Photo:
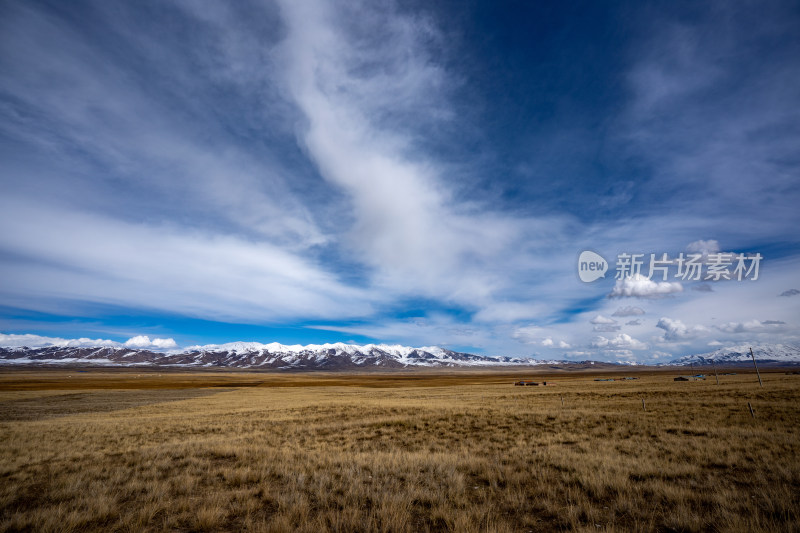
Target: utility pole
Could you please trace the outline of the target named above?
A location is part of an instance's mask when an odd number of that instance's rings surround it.
[[[712,358],[712,364],[715,374],[716,381],[717,385],[719,385],[719,381],[717,371],[714,360]]]
[[[753,347],[750,347],[750,351],[757,374],[760,386],[763,388],[763,383],[760,376],[760,372],[759,372],[752,348]]]

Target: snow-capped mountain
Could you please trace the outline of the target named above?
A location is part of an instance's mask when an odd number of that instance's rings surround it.
[[[675,365],[709,365],[713,363],[720,364],[747,363],[752,362],[750,351],[751,346],[757,362],[769,363],[800,364],[800,346],[791,344],[767,344],[759,345],[743,344],[734,346],[720,348],[711,352],[685,356],[672,361],[668,364]]]
[[[482,356],[454,351],[437,347],[414,348],[398,345],[372,344],[361,346],[341,343],[303,346],[299,345],[265,344],[253,342],[238,342],[218,345],[192,346],[184,349],[162,352],[117,346],[77,347],[72,346],[22,347],[0,348],[0,364],[53,364],[154,365],[198,367],[219,367],[308,370],[425,367],[454,367],[527,366],[557,363],[524,358]]]

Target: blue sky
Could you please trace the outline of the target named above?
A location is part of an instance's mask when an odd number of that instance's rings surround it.
[[[177,346],[245,340],[302,344],[340,341],[436,345],[478,353],[580,359],[656,361],[744,342],[797,342],[800,338],[800,209],[800,9],[795,2],[392,2],[279,1],[273,2],[3,2],[0,17],[0,333],[123,340],[140,335],[174,339]],[[618,254],[723,254],[763,255],[758,280],[684,280],[614,279]],[[606,277],[584,284],[577,275],[577,257],[583,250],[594,250],[610,263]]]

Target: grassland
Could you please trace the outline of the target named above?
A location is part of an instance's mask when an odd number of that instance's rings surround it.
[[[482,372],[353,375],[307,374],[32,371],[0,371],[0,531],[488,531],[795,531],[800,530],[800,376],[768,373],[761,389],[754,375],[741,374],[703,382],[674,383],[670,373],[640,373],[635,381],[595,382],[591,374],[537,376],[556,384],[548,387],[513,387],[513,380],[537,375]]]

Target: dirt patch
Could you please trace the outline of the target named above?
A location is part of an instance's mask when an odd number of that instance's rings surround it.
[[[134,390],[106,391],[93,391],[59,394],[0,401],[0,422],[38,420],[87,413],[105,413],[147,405],[183,400],[212,395],[232,389],[197,389],[191,389],[138,391]]]

